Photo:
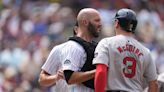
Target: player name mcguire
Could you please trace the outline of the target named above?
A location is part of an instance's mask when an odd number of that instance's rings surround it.
[[[143,54],[139,49],[132,45],[128,44],[125,45],[121,47],[120,46],[116,49],[121,53],[126,51],[131,52],[132,52],[136,54],[139,59],[141,55],[142,57],[143,55]]]

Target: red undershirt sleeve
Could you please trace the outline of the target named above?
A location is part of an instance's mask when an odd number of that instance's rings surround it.
[[[96,67],[95,81],[95,85],[94,83],[95,88],[95,92],[104,92],[106,86],[107,76],[107,66],[104,64],[97,64]]]

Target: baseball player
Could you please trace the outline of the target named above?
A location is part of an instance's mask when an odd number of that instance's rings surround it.
[[[68,84],[73,84],[69,86],[70,91],[73,92],[93,92],[95,91],[91,88],[87,87],[81,83],[93,78],[95,74],[95,69],[88,71],[81,71],[81,70],[85,63],[88,56],[87,57],[87,53],[85,50],[82,45],[81,45],[75,41],[70,40],[69,43],[71,44],[67,45],[67,48],[63,48],[63,53],[65,53],[66,54],[62,54],[63,60],[63,65],[64,75],[66,80]],[[89,45],[90,46],[89,44],[93,44],[92,43],[93,38],[98,37],[99,33],[101,29],[101,21],[99,12],[97,10],[90,8],[85,8],[81,10],[78,15],[77,18],[78,25],[77,39],[81,41],[81,43],[85,43]],[[92,65],[92,60],[91,63]]]
[[[68,88],[68,86],[64,78],[62,67],[62,63],[61,58],[62,58],[61,56],[62,48],[66,48],[65,45],[66,47],[67,43],[67,42],[60,45],[55,46],[51,51],[46,61],[42,67],[42,70],[39,77],[39,83],[44,86],[50,86],[55,85],[53,91],[54,92],[70,92]],[[76,26],[75,24],[73,31],[75,36],[77,34],[77,30],[78,26],[76,22]]]
[[[92,64],[96,64],[95,86],[95,91],[98,92],[104,92],[104,90],[107,92],[143,92],[143,82],[144,78],[148,81],[149,91],[150,92],[157,92],[158,85],[157,84],[157,76],[155,63],[152,60],[152,58],[150,54],[150,51],[136,40],[134,39],[133,34],[135,31],[137,25],[137,21],[135,12],[129,9],[120,9],[116,14],[115,16],[114,29],[116,33],[116,36],[108,38],[105,38],[101,40],[96,48],[95,53],[95,57]]]
[[[82,91],[83,92],[93,92],[94,90],[90,88],[81,83],[93,78],[95,74],[95,70],[88,71],[84,72],[79,72],[84,65],[87,58],[85,50],[80,44],[75,41],[71,40],[68,41],[60,45],[54,47],[49,56],[47,60],[43,66],[42,65],[42,70],[40,74],[39,81],[40,84],[45,86],[49,86],[55,84],[56,89],[53,91],[58,92],[78,92]],[[100,17],[98,11],[94,9],[90,8],[85,8],[80,11],[77,18],[77,22],[78,28],[76,25],[74,28],[74,33],[76,36],[76,38],[80,39],[87,43],[92,44],[91,42],[93,38],[98,37],[101,27]],[[64,69],[64,72],[65,78],[69,84],[73,84],[68,86],[63,78],[63,73],[62,69]],[[74,84],[75,83],[79,83],[81,84]]]

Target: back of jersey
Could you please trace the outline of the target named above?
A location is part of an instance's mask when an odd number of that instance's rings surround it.
[[[108,70],[108,83],[107,90],[122,90],[130,92],[142,92],[143,88],[143,85],[144,75],[146,79],[147,78],[148,81],[153,79],[157,76],[153,74],[157,72],[153,70],[154,68],[154,66],[148,66],[152,61],[149,52],[150,51],[143,46],[136,40],[134,38],[121,35],[120,35],[109,38],[106,38],[106,43],[108,43],[108,56],[109,54],[108,65],[109,69]],[[148,72],[151,71],[152,71],[152,73]],[[149,77],[150,76],[152,77]]]

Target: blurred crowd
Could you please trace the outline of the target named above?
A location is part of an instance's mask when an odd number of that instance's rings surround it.
[[[164,0],[0,0],[0,92],[53,92],[53,87],[41,87],[38,83],[38,77],[41,70],[41,66],[45,61],[50,51],[54,46],[67,41],[68,37],[73,36],[72,30],[74,25],[76,21],[76,16],[79,10],[83,8],[88,7],[96,8],[100,12],[102,20],[103,26],[101,35],[99,39],[95,39],[98,41],[102,38],[114,35],[113,27],[113,19],[116,11],[121,8],[130,8],[137,12],[138,24],[135,36],[140,42],[150,49],[152,53],[153,59],[157,66],[158,74],[163,73],[164,71],[164,10]]]

